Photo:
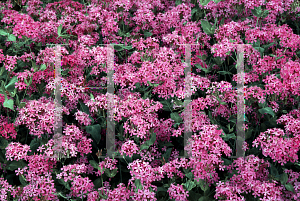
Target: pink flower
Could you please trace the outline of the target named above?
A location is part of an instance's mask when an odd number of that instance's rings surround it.
[[[137,145],[135,144],[133,140],[128,140],[122,145],[121,150],[121,155],[125,155],[123,154],[130,156],[128,157],[132,157],[133,154],[135,154],[133,153],[138,154],[139,150]]]
[[[23,145],[21,143],[17,142],[12,142],[5,148],[6,150],[6,156],[7,160],[12,160],[10,161],[16,160],[27,159],[27,153],[28,151],[31,152],[30,147],[31,146],[25,145],[27,144]]]
[[[5,69],[9,71],[13,71],[14,67],[15,69],[15,64],[17,64],[17,56],[12,56],[6,55],[5,61],[4,63]]]
[[[179,184],[175,185],[172,183],[169,188],[167,192],[169,193],[171,199],[175,199],[177,201],[187,201],[187,197],[189,197],[188,191],[184,190],[182,185]]]
[[[83,125],[87,126],[91,124],[91,120],[87,114],[83,112],[78,110],[75,114],[76,121],[77,119],[80,124],[85,124]]]

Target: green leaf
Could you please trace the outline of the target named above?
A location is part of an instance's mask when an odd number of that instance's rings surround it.
[[[136,189],[138,189],[142,190],[142,186],[141,181],[140,179],[137,179],[133,182],[135,183]]]
[[[17,170],[15,169],[21,168],[21,169],[25,167],[27,164],[22,160],[18,160],[20,161],[12,161],[7,165],[6,169],[12,171]]]
[[[6,70],[4,66],[2,68],[1,66],[0,75],[1,77],[3,73],[5,70]]]
[[[65,69],[67,70],[63,70],[61,73],[61,75],[66,76],[70,70],[71,69]]]
[[[93,168],[94,167],[96,169],[101,170],[101,168],[100,168],[98,163],[96,161],[92,160],[89,161],[89,162]]]
[[[158,84],[154,84],[149,81],[146,82],[151,86],[152,86],[156,87],[160,85]]]
[[[285,57],[283,56],[279,57],[275,57],[277,58],[274,60],[278,61],[277,60]]]
[[[148,149],[149,147],[149,145],[145,143],[146,144],[143,144],[140,146],[140,150]]]
[[[102,184],[101,178],[97,178],[93,183],[95,188],[96,189],[100,188]]]
[[[259,47],[255,47],[253,48],[260,52],[261,58],[262,58],[264,52],[264,48]]]
[[[20,183],[24,186],[28,185],[27,184],[26,178],[22,175],[19,175],[19,179]]]
[[[214,60],[217,64],[218,65],[220,66],[224,61],[220,59],[222,58],[219,57],[215,57]]]
[[[163,187],[157,187],[157,192],[163,191],[161,192],[167,192],[167,189]]]
[[[199,56],[201,55],[197,55],[197,57],[203,60],[206,60],[207,58],[207,56],[205,55]]]
[[[183,185],[185,186],[188,191],[191,191],[195,186],[196,188],[196,184],[192,181],[188,180],[187,182],[182,184]]]
[[[198,8],[193,8],[191,11],[191,16],[198,11]]]
[[[124,36],[124,34],[121,30],[120,28],[118,31],[118,33],[120,36]]]
[[[285,173],[281,174],[280,179],[281,184],[286,184],[287,180],[288,182],[288,177],[287,173],[283,172]]]
[[[153,145],[156,140],[156,133],[153,133],[151,136],[150,140],[146,141],[145,143],[141,145],[140,150],[148,149],[151,145]]]
[[[253,129],[248,129],[245,133],[245,140],[250,139],[252,135]]]
[[[199,198],[198,201],[206,201],[210,200],[210,198],[206,196],[203,196]]]
[[[261,17],[262,13],[261,6],[257,7],[253,8],[255,9],[251,9],[252,14],[257,17]]]
[[[121,12],[125,9],[123,7],[119,7],[118,9],[117,7],[117,13]]]
[[[275,44],[274,41],[273,43],[263,45],[261,46],[265,49],[269,49],[268,48]],[[272,54],[270,54],[270,56],[273,55],[274,57],[276,56]]]
[[[163,146],[167,146],[165,147],[174,146],[171,142],[170,142],[168,142],[162,145]]]
[[[181,3],[182,5],[182,0],[176,0],[175,3],[176,6],[180,5]]]
[[[211,71],[208,69],[204,68],[199,64],[195,64],[195,66],[199,69],[203,70],[205,73],[209,73]]]
[[[94,97],[92,93],[90,93],[91,101],[92,99],[94,103],[95,102]]]
[[[190,179],[193,179],[194,177],[194,176],[192,172],[188,172],[190,173],[185,174],[186,177]]]
[[[252,155],[257,155],[261,152],[260,151],[258,148],[254,147],[255,148],[251,148],[249,151],[249,155],[254,154]]]
[[[163,110],[168,111],[172,111],[173,107],[173,106],[172,102],[171,104],[169,100],[162,100],[164,101],[160,101],[163,106]]]
[[[129,50],[134,48],[131,46],[124,46],[123,48]]]
[[[200,0],[200,4],[203,6],[205,6],[212,0]]]
[[[150,93],[152,92],[150,91],[146,91],[148,92],[145,92],[142,98],[145,99],[147,99],[148,98]]]
[[[162,156],[166,161],[167,162],[168,162],[172,151],[172,148],[168,148],[167,150]]]
[[[1,29],[0,30],[0,35],[6,36],[10,34],[5,31]]]
[[[100,132],[101,128],[102,127],[98,124],[97,124],[90,126],[86,126],[86,132],[90,134],[91,134],[92,137],[96,142],[98,144],[101,138]]]
[[[229,132],[229,133],[233,132],[234,129],[230,127],[230,124],[227,124],[226,127],[228,128]]]
[[[80,101],[78,101],[80,105],[80,111],[84,112],[89,115],[89,117],[92,121],[93,123],[94,121],[94,120],[91,116],[89,111],[89,107],[82,102]]]
[[[14,180],[13,182],[15,175],[16,177],[15,173],[11,173],[13,174],[8,174],[6,177],[7,182],[11,185],[15,184],[14,183]]]
[[[193,190],[192,190],[188,192],[189,196],[187,199],[189,201],[197,201],[201,196],[201,194],[199,193],[197,193]],[[194,189],[197,191],[199,190]],[[206,200],[209,201],[211,200]]]
[[[212,0],[217,4],[223,0]]]
[[[233,74],[231,72],[225,71],[218,71],[218,73],[223,75],[228,74]]]
[[[5,87],[6,90],[10,92],[14,91],[15,87],[15,84],[18,80],[19,79],[15,76],[14,76]]]
[[[58,36],[61,36],[62,26],[62,24],[60,24],[57,30]]]
[[[177,113],[171,113],[170,115],[172,120],[173,120],[177,123],[179,123],[183,122],[183,121],[179,114]]]
[[[153,133],[151,136],[150,141],[149,142],[150,146],[154,144],[156,140],[156,133]]]
[[[4,107],[8,108],[14,111],[14,101],[11,99],[8,100],[7,97],[3,104],[3,108]]]
[[[258,103],[258,106],[262,108],[265,108],[267,105],[266,101],[262,103]]]
[[[289,183],[284,185],[287,190],[290,191],[294,192],[295,194],[295,192],[294,188],[292,184]]]
[[[5,149],[3,150],[4,149],[0,150],[0,163],[3,163],[8,160],[6,158],[5,155]]]
[[[174,103],[179,106],[182,106],[184,103],[180,100],[176,99],[175,101],[174,99]]]
[[[21,102],[19,105],[19,107],[20,109],[26,106],[26,102]]]
[[[264,48],[260,47],[255,47],[253,48],[257,50],[261,53],[265,52],[264,51]]]
[[[114,44],[114,49],[118,51],[122,51],[123,49],[123,45],[118,44]]]
[[[225,18],[222,18],[220,22],[220,26],[222,26],[224,23]]]
[[[0,149],[4,149],[8,146],[8,142],[5,138],[1,137],[0,140]]]
[[[111,172],[109,169],[105,169],[105,174],[109,177],[113,177],[117,174],[118,170],[117,169],[113,169]]]
[[[38,148],[40,145],[40,141],[36,138],[32,140],[30,144],[30,150],[32,150],[32,152],[35,152]]]
[[[259,111],[261,114],[265,114],[266,113],[272,115],[274,118],[275,115],[272,109],[273,108],[267,107],[265,108],[259,109]]]
[[[213,35],[214,34],[214,30],[212,30],[212,25],[206,20],[202,20],[201,22],[201,26],[205,33],[209,35]]]
[[[147,37],[151,37],[153,34],[154,33],[148,32],[144,32],[144,36]]]
[[[43,63],[40,67],[40,71],[44,71],[46,69],[46,65],[44,64]]]
[[[205,192],[205,191],[209,190],[209,186],[208,185],[203,179],[199,179],[199,181],[196,181],[197,186],[201,188],[201,190]]]
[[[262,18],[266,18],[269,14],[269,11],[267,10],[265,10],[261,16]]]
[[[227,166],[232,164],[232,161],[227,159],[223,157],[220,158],[224,161],[224,165],[226,165]]]
[[[257,39],[255,43],[254,41],[253,44],[252,43],[253,47],[260,47],[260,39]]]
[[[225,140],[226,141],[228,141],[230,139],[236,139],[236,137],[234,133],[227,134],[223,133],[226,135],[221,135],[221,138]]]
[[[14,41],[12,42],[16,41],[16,36],[15,36],[12,34],[11,33],[8,37],[7,41]]]
[[[70,186],[69,183],[64,181],[64,179],[59,179],[59,181],[58,179],[59,183],[63,185],[66,189],[70,190]]]
[[[235,116],[230,116],[228,120],[230,120],[228,121],[233,123],[236,124],[237,120]]]
[[[270,167],[270,171],[271,175],[275,176],[275,178],[278,174],[277,168],[273,165],[271,163]]]

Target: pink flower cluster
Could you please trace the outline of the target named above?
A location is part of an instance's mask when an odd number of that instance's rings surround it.
[[[132,157],[133,154],[138,154],[139,150],[138,146],[135,144],[133,140],[127,140],[123,145],[122,143],[121,151],[121,155],[127,155],[125,156],[129,155],[127,156]]]
[[[5,138],[6,139],[13,138],[11,139],[16,139],[17,133],[15,127],[16,126],[12,123],[8,123],[8,118],[3,117],[5,116],[0,115],[0,132],[1,136]]]
[[[118,169],[116,166],[117,162],[117,160],[115,159],[111,159],[108,157],[106,158],[102,161],[99,164],[100,170],[97,171],[96,174],[98,176],[102,175],[104,173],[105,169],[111,170]]]
[[[269,163],[253,155],[250,155],[244,158],[237,158],[232,165],[228,166],[230,172],[234,171],[238,174],[234,174],[231,178],[225,182],[219,181],[217,184],[216,190],[215,199],[240,200],[245,200],[245,197],[241,194],[246,193],[251,193],[254,197],[258,197],[263,200],[282,200],[281,192],[283,188],[276,185],[278,182],[274,180],[271,182],[268,181],[268,172],[265,168],[269,166]],[[236,168],[233,170],[234,166]]]
[[[64,157],[76,157],[79,152],[82,157],[85,154],[91,153],[92,149],[91,145],[92,139],[83,134],[83,133],[77,126],[73,125],[66,125],[66,126],[63,132],[66,135],[62,135],[62,138],[57,142],[52,139],[49,140],[48,143],[39,147],[38,151],[43,152],[49,157],[52,158],[55,156],[54,151],[58,151],[55,149],[62,149],[60,153],[64,155]],[[60,145],[56,144],[60,142]]]
[[[14,70],[15,66],[17,63],[17,56],[12,56],[6,55],[5,59],[4,64],[6,70],[11,72],[12,71]]]
[[[260,146],[262,150],[263,156],[270,156],[273,160],[277,161],[282,164],[289,162],[289,161],[294,162],[298,161],[298,157],[297,153],[300,148],[300,131],[299,133],[300,126],[300,122],[299,117],[293,118],[290,112],[288,115],[284,115],[280,117],[277,121],[277,123],[281,123],[285,126],[286,134],[283,129],[277,128],[273,128],[261,133],[253,142],[253,146],[257,147]],[[298,112],[300,110],[294,110],[294,113]]]
[[[299,18],[299,8],[289,14],[293,0],[280,1],[276,0],[211,1],[203,7],[199,1],[195,1],[204,12],[206,19],[211,26],[216,19],[216,29],[214,35],[208,35],[200,20],[193,22],[191,13],[199,12],[198,6],[187,0],[178,1],[152,0],[131,1],[127,0],[105,1],[90,0],[85,5],[71,0],[49,3],[45,6],[41,0],[22,0],[22,13],[12,9],[12,3],[0,3],[3,18],[1,22],[8,25],[4,28],[17,37],[18,42],[33,41],[30,46],[32,50],[36,44],[69,44],[69,47],[62,47],[62,70],[70,69],[69,76],[63,75],[61,82],[64,87],[61,92],[63,101],[67,105],[63,109],[64,114],[75,113],[76,125],[64,123],[64,135],[57,141],[50,139],[46,142],[42,135],[53,134],[55,119],[55,106],[52,98],[42,97],[38,100],[21,100],[27,103],[24,107],[18,110],[18,116],[13,124],[0,117],[0,133],[5,140],[10,142],[6,148],[6,160],[26,160],[28,165],[15,171],[26,184],[21,187],[13,187],[0,177],[1,193],[0,198],[6,200],[9,190],[14,198],[20,200],[60,200],[51,173],[56,173],[58,178],[71,185],[67,198],[78,198],[90,200],[157,200],[156,195],[157,187],[154,182],[169,182],[167,192],[170,198],[180,201],[185,200],[192,195],[178,182],[191,174],[183,174],[182,169],[191,169],[192,181],[201,179],[210,186],[217,183],[214,199],[245,200],[244,194],[250,194],[262,200],[299,200],[299,174],[290,170],[283,170],[288,176],[288,183],[293,186],[295,193],[288,191],[286,187],[268,176],[269,163],[253,155],[236,159],[233,164],[227,167],[229,174],[226,181],[219,181],[217,169],[224,171],[226,167],[221,157],[224,153],[228,157],[232,151],[228,144],[222,139],[224,132],[211,123],[212,119],[230,118],[237,113],[237,92],[228,81],[220,81],[217,73],[232,56],[237,44],[260,42],[260,48],[247,45],[244,49],[246,62],[245,83],[244,94],[250,105],[246,105],[246,115],[253,118],[244,128],[252,127],[267,121],[274,121],[265,115],[259,115],[260,104],[266,103],[277,114],[283,112],[282,107],[290,108],[299,106],[300,84],[300,61],[296,53],[300,48],[300,38],[288,24],[277,25],[276,21],[284,15],[296,22]],[[94,120],[100,115],[107,116],[118,122],[124,121],[124,134],[125,142],[119,141],[121,155],[139,154],[142,158],[132,161],[128,166],[131,176],[127,187],[122,183],[113,186],[111,180],[102,182],[102,187],[95,190],[94,184],[86,174],[94,174],[93,170],[87,159],[92,152],[92,139],[83,130],[83,126],[93,125],[87,113],[75,109],[79,101],[87,105]],[[52,47],[39,51],[37,56],[27,53],[21,56],[4,55],[0,49],[0,61],[10,76],[18,76],[18,81],[14,86],[20,91],[27,89],[27,97],[37,93],[50,96],[55,90],[53,65],[55,61],[56,50]],[[282,116],[276,122],[283,125],[285,130],[278,128],[269,128],[254,140],[253,147],[260,147],[262,154],[283,165],[288,162],[297,162],[300,140],[300,110],[294,110]],[[115,84],[122,88],[119,94],[113,96],[115,106],[110,114],[106,114],[109,106],[108,95],[98,92],[90,92],[96,97],[93,101],[88,96],[90,89],[73,89],[91,84],[104,86],[108,80],[101,75],[107,73],[107,52],[105,47],[92,47],[100,42],[108,44],[125,42],[127,47],[131,46],[135,51],[124,50],[124,60],[132,63],[120,64],[119,58],[115,56]],[[192,72],[188,77],[192,86],[190,95],[199,96],[191,102],[191,113],[186,116],[180,103],[186,96],[184,73],[185,66],[182,62],[182,54],[186,53],[182,43],[201,44],[192,48],[192,70],[200,63],[203,68],[195,71],[199,73],[208,68],[216,74],[208,73],[205,78]],[[171,139],[183,137],[185,125],[189,125],[194,134],[186,148],[191,157],[178,159],[179,151],[174,146],[167,163],[162,154],[170,149],[166,146],[158,146],[162,143],[173,143]],[[25,125],[29,130],[31,135],[38,136],[38,140],[43,143],[38,149],[39,154],[27,155],[31,148],[18,142],[11,142],[11,138],[17,140],[17,126]],[[174,118],[158,119],[157,112],[164,108],[169,98],[173,99],[170,108],[173,117],[174,113],[179,115],[185,123],[178,123],[177,129],[171,127],[175,122]],[[118,170],[116,159],[107,158],[100,162],[96,176],[103,176],[103,172]],[[61,162],[54,157],[57,146],[61,148],[62,154],[79,159],[63,165],[61,171],[53,170]],[[19,68],[17,60],[47,65],[45,71],[30,69],[14,73]],[[269,11],[269,15],[264,19],[254,16],[250,9],[258,6]],[[141,98],[141,94],[128,91],[136,89],[136,83],[151,90],[147,99]],[[140,150],[139,146],[144,144],[156,132],[156,140],[148,149]],[[261,55],[259,49],[271,43],[275,43],[263,50],[271,55]],[[57,29],[60,25],[67,36],[58,37]],[[85,73],[91,69],[89,74],[96,79],[88,82]],[[46,84],[45,92],[40,91],[39,87],[43,80]],[[256,82],[265,82],[264,87],[255,86]],[[241,80],[241,76],[233,75],[233,81]],[[6,41],[7,49],[12,47],[12,41]],[[244,142],[243,150],[248,150],[248,143]],[[4,96],[0,93],[0,102],[4,103]],[[151,37],[146,37],[146,30],[152,33]],[[211,64],[211,60],[219,61],[217,65]],[[131,32],[121,34],[125,28]],[[8,98],[15,100],[11,93]],[[216,58],[199,59],[212,56]],[[32,79],[31,85],[25,83]],[[233,61],[233,68],[238,64]],[[222,18],[224,23],[220,25]],[[156,101],[152,100],[155,95]]]
[[[30,130],[30,134],[35,135],[39,137],[43,134],[47,133],[51,133],[53,128],[55,112],[55,105],[51,99],[51,98],[42,97],[38,100],[32,100],[27,102],[26,106],[20,109],[19,112],[19,116],[16,118],[15,125],[19,126],[20,125],[26,125],[26,127]],[[69,114],[69,111],[63,105],[62,109],[64,114]]]
[[[176,185],[172,184],[171,184],[167,192],[169,193],[171,199],[175,199],[177,201],[187,201],[187,197],[189,197],[188,191],[184,190],[183,186],[179,184]]]
[[[91,124],[91,120],[87,114],[83,112],[78,110],[75,114],[75,117],[76,119],[79,123],[84,125],[87,126]]]
[[[203,126],[200,131],[199,135],[195,134],[189,140],[190,144],[186,146],[187,153],[190,154],[191,158],[189,162],[189,166],[193,168],[192,171],[194,173],[195,179],[206,179],[209,183],[213,183],[219,179],[217,174],[215,171],[215,167],[220,167],[218,168],[224,170],[225,167],[221,158],[222,153],[228,156],[232,151],[228,145],[224,142],[220,135],[222,135],[222,130],[217,130],[217,126],[213,125],[208,126]]]
[[[27,157],[27,153],[28,151],[31,152],[30,147],[31,146],[25,145],[27,144],[23,145],[21,143],[17,142],[12,142],[5,148],[6,150],[6,156],[7,160],[12,160],[10,161],[17,160],[26,159]]]

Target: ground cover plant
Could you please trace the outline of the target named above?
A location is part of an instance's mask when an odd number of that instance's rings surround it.
[[[13,0],[0,3],[0,148],[1,175],[0,180],[0,200],[174,200],[178,201],[235,200],[300,200],[300,110],[300,69],[299,2],[292,0],[190,0],[141,0],[137,1],[123,0],[56,1],[24,0]],[[237,67],[237,44],[249,44],[244,46],[244,68],[245,130],[244,157],[235,158],[237,134]],[[61,140],[63,156],[55,157],[54,117],[55,107],[54,103],[56,44],[61,44],[61,84],[67,87],[61,90],[63,133]],[[191,73],[189,77],[192,87],[190,124],[193,134],[184,147],[185,57],[185,46],[180,44],[197,44],[191,46]],[[108,73],[107,48],[102,44],[114,44],[114,69],[115,101],[114,114],[108,114],[107,89],[77,88],[89,86],[107,86]],[[115,121],[116,147],[114,157],[106,157],[106,132],[108,116]],[[185,148],[191,157],[182,157]]]

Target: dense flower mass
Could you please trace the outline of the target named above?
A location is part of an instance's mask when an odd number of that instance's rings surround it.
[[[299,2],[294,0],[175,0],[141,0],[137,1],[123,0],[77,0],[46,1],[42,0],[10,0],[0,4],[0,194],[0,200],[86,200],[90,201],[137,200],[149,201],[158,200],[265,200],[300,201],[300,195],[300,150],[300,31],[299,27],[300,11]]]

